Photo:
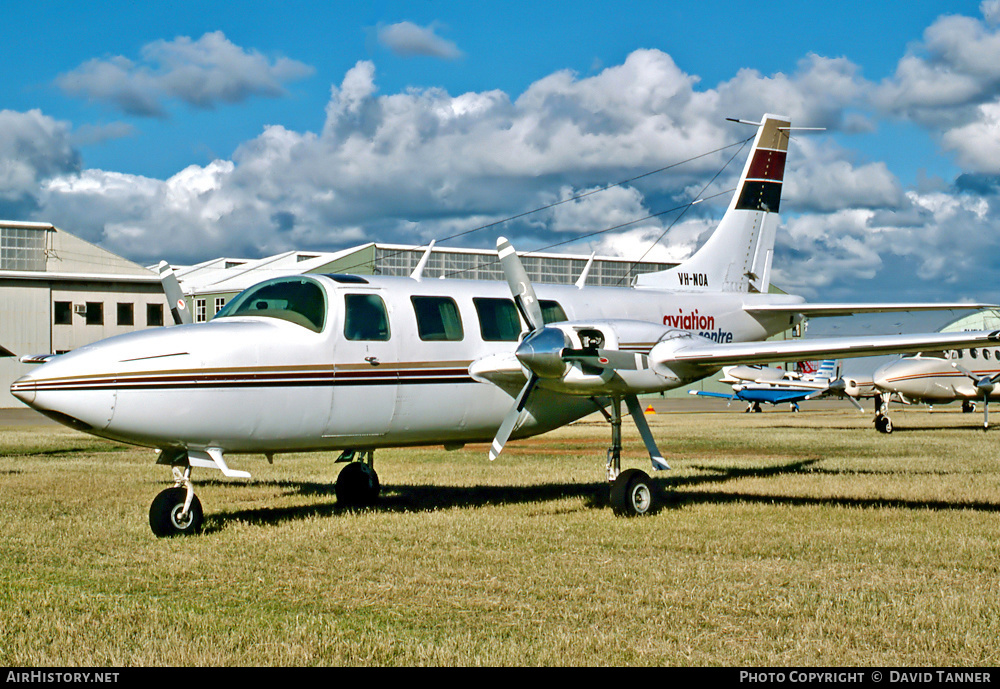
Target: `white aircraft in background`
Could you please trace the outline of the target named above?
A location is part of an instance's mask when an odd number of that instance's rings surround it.
[[[883,433],[891,433],[893,428],[888,409],[890,399],[895,398],[904,403],[945,404],[962,400],[963,411],[970,412],[975,411],[975,403],[981,401],[983,405],[983,430],[989,427],[989,401],[1000,399],[1000,389],[996,386],[1000,377],[1000,349],[993,347],[979,347],[966,350],[959,349],[932,353],[924,353],[892,361],[876,370],[872,378],[880,395],[876,400],[875,428]]]
[[[636,396],[688,385],[730,365],[974,347],[1000,342],[1000,331],[762,341],[810,317],[892,310],[979,308],[974,304],[806,304],[800,296],[767,293],[790,126],[786,117],[764,115],[730,206],[713,234],[692,257],[672,269],[638,276],[632,288],[538,285],[537,296],[511,244],[500,237],[497,250],[508,282],[421,279],[426,257],[410,277],[303,275],[266,280],[237,296],[210,322],[119,335],[53,358],[13,383],[10,391],[24,403],[69,426],[98,436],[158,449],[158,463],[173,467],[175,486],[157,495],[149,511],[150,528],[159,536],[199,531],[204,516],[191,479],[192,468],[215,468],[227,476],[250,476],[227,465],[232,455],[320,450],[342,450],[341,460],[349,462],[336,481],[337,503],[367,506],[379,494],[372,454],[377,448],[439,444],[449,448],[491,440],[489,456],[495,460],[509,439],[538,435],[600,410],[610,420],[612,441],[605,460],[612,507],[617,514],[640,515],[656,509],[658,494],[647,473],[634,468],[621,471],[621,404],[624,400],[656,470],[669,468],[651,434]]]
[[[760,412],[762,401],[770,404],[789,403],[793,411],[799,411],[797,402],[831,396],[846,398],[860,410],[862,409],[856,398],[872,395],[871,382],[866,384],[855,377],[845,378],[839,375],[836,360],[830,359],[821,362],[817,368],[800,371],[787,371],[783,369],[756,365],[742,365],[724,368],[720,382],[731,385],[733,390],[732,394],[698,390],[693,390],[688,394],[747,402],[747,412]]]

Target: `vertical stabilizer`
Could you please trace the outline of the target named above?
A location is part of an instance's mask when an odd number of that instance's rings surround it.
[[[767,292],[770,282],[770,274],[787,150],[790,123],[787,117],[768,114],[763,117],[732,201],[716,229],[703,246],[691,257],[672,269],[639,275],[636,280],[635,287],[643,287],[705,292]]]

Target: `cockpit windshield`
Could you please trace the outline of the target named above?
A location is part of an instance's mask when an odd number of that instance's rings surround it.
[[[215,318],[243,316],[268,317],[286,320],[319,333],[323,329],[327,310],[325,292],[317,282],[309,278],[296,276],[269,280],[247,289],[232,300],[220,311],[216,314]]]

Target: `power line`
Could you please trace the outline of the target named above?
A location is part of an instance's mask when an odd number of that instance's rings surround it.
[[[468,235],[537,213],[639,180],[720,152],[736,146],[740,147],[734,155],[716,174],[708,184],[711,184],[753,137],[744,139],[657,169],[646,172],[615,183],[594,189],[527,211],[479,226],[436,240],[437,244]],[[614,227],[592,233],[577,236],[569,240],[552,245],[553,246],[574,242],[587,237],[617,229],[683,208],[685,210],[695,202],[687,204]],[[374,258],[371,262],[365,261],[339,269],[346,272],[372,263],[374,268]],[[397,250],[380,257],[384,260],[413,250]],[[419,249],[429,246],[425,244],[415,248]],[[545,249],[536,249],[533,251],[542,251]]]

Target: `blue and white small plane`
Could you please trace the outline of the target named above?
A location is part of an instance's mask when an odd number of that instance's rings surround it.
[[[693,390],[688,394],[729,400],[739,400],[747,403],[747,412],[761,412],[761,402],[773,405],[789,403],[793,411],[799,411],[798,402],[832,396],[849,399],[858,409],[863,410],[856,398],[872,396],[871,383],[860,382],[855,378],[842,378],[837,373],[837,360],[829,359],[822,361],[815,371],[800,372],[760,366],[744,365],[724,368],[720,382],[732,385],[733,394],[699,390]]]

